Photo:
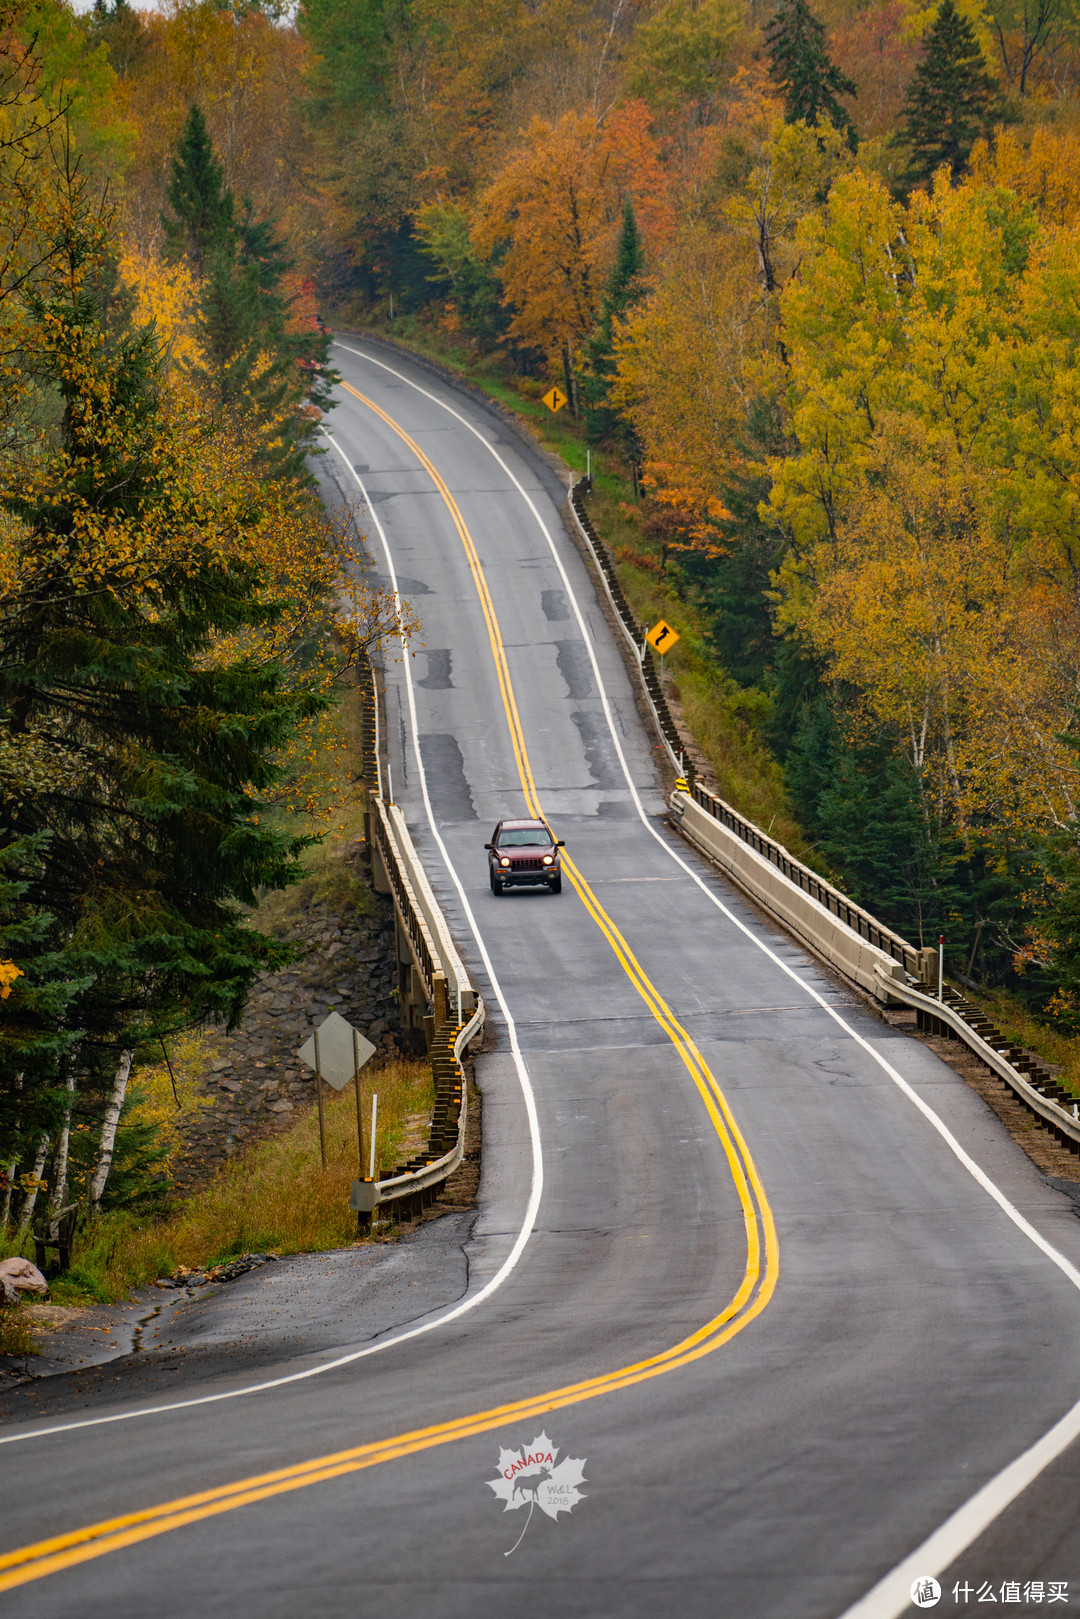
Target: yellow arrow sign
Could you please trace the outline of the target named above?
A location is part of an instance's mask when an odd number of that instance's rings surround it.
[[[557,386],[553,386],[543,397],[543,401],[554,414],[568,403],[567,397]]]
[[[662,655],[670,651],[681,637],[667,622],[662,619],[647,632],[646,640],[654,649]]]

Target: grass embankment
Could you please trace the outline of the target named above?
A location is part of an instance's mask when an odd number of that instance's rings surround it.
[[[359,1175],[354,1091],[351,1086],[338,1096],[328,1089],[324,1107],[327,1167],[321,1165],[317,1108],[312,1107],[286,1133],[258,1144],[228,1164],[210,1184],[164,1220],[146,1222],[115,1214],[104,1218],[97,1232],[90,1230],[75,1256],[72,1281],[92,1280],[106,1297],[118,1297],[128,1287],[186,1268],[207,1266],[250,1251],[305,1252],[341,1247],[356,1237],[356,1216],[348,1207],[349,1183]],[[387,1167],[395,1161],[412,1115],[429,1116],[433,1101],[433,1079],[427,1062],[395,1059],[376,1071],[364,1071],[362,1088],[366,1158],[371,1093],[379,1094],[376,1163]]]
[[[165,1217],[146,1218],[115,1210],[84,1230],[76,1244],[71,1271],[51,1285],[51,1303],[114,1302],[131,1289],[184,1268],[199,1269],[251,1251],[314,1252],[344,1246],[356,1238],[356,1216],[348,1207],[349,1183],[359,1175],[354,1091],[350,1085],[340,1096],[327,1089],[325,1112],[327,1168],[321,1166],[317,1109],[312,1107],[286,1133],[256,1145],[228,1164],[207,1187]],[[378,1092],[377,1167],[385,1169],[400,1159],[412,1132],[426,1127],[434,1100],[434,1083],[428,1062],[395,1058],[376,1070],[364,1070],[362,1089],[366,1162],[371,1092]],[[0,1354],[32,1353],[23,1306],[0,1311]],[[2,1253],[33,1252],[32,1239],[18,1247],[9,1239]]]
[[[646,623],[665,617],[682,638],[665,662],[665,683],[682,709],[687,730],[713,770],[724,799],[804,860],[821,866],[793,814],[785,791],[782,769],[762,739],[761,728],[769,708],[765,695],[739,687],[710,654],[700,615],[662,577],[660,548],[642,533],[638,503],[627,471],[614,456],[592,453],[593,492],[589,506],[597,528],[615,557],[621,581],[632,608]],[[555,381],[515,377],[497,356],[480,356],[460,341],[412,316],[395,321],[384,335],[443,365],[516,413],[543,444],[580,475],[586,471],[587,452],[582,425],[564,410],[554,416],[539,397]]]

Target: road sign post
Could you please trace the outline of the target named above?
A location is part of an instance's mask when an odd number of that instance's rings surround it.
[[[319,1118],[321,1155],[323,1168],[327,1167],[322,1085],[324,1079],[338,1092],[351,1082],[355,1082],[358,1140],[358,1155],[361,1177],[363,1173],[363,1152],[360,1098],[360,1070],[375,1052],[376,1047],[335,1010],[328,1015],[296,1054],[310,1068],[315,1068]]]
[[[314,1043],[317,1099],[321,1161],[323,1170],[327,1169],[327,1161],[325,1139],[324,1108],[322,1086],[322,1076],[320,1056],[319,1033],[317,1029],[313,1035]]]

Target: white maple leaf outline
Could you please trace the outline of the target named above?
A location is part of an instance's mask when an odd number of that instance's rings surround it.
[[[585,1495],[576,1487],[584,1481],[585,1459],[567,1457],[552,1469],[550,1477],[540,1483],[536,1491],[537,1503],[548,1516],[556,1520],[559,1513],[564,1511],[569,1512]]]
[[[559,1452],[544,1432],[515,1452],[501,1447],[499,1457],[499,1477],[486,1481],[495,1494],[504,1504],[504,1513],[528,1504],[530,1522],[533,1509],[538,1506],[555,1521],[561,1511],[569,1512],[585,1495],[576,1487],[584,1481],[585,1458],[567,1457],[557,1462]]]

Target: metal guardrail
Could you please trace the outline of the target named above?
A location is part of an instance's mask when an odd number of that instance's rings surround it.
[[[946,987],[941,1000],[928,991],[936,978],[937,951],[915,947],[797,859],[729,805],[696,782],[684,741],[671,715],[640,625],[625,598],[613,558],[592,524],[583,500],[589,481],[580,479],[570,490],[569,507],[580,537],[595,565],[603,587],[641,673],[643,691],[669,760],[682,778],[671,798],[672,818],[677,827],[742,886],[746,892],[845,975],[885,1003],[914,1008],[920,1030],[960,1040],[1070,1152],[1080,1155],[1080,1105],[1026,1052],[1005,1040],[996,1027],[963,997]],[[694,804],[727,838],[727,850],[686,812]],[[738,859],[730,845],[738,843],[752,854]],[[765,867],[772,867],[780,882],[768,875]]]
[[[436,997],[438,948],[430,932],[410,878],[418,865],[407,831],[403,854],[401,840],[393,835],[389,813],[395,806],[388,806],[379,798],[371,798],[371,828],[373,845],[380,858],[390,886],[397,916],[406,937],[417,970],[430,1000]],[[408,859],[410,851],[415,859]]]
[[[464,1156],[468,1101],[467,1089],[461,1059],[465,1049],[484,1024],[484,1008],[481,1000],[467,1023],[436,1032],[431,1054],[436,1080],[436,1098],[427,1150],[378,1181],[379,1205],[391,1202],[405,1202],[410,1211],[416,1213],[432,1198],[435,1189],[457,1169]]]
[[[671,797],[673,823],[736,881],[747,893],[848,978],[886,1004],[916,1009],[919,1030],[962,1041],[1063,1145],[1080,1156],[1080,1107],[1041,1065],[1020,1048],[1008,1042],[992,1022],[962,996],[946,987],[941,999],[930,992],[929,978],[936,975],[937,951],[916,949],[787,853],[731,807],[695,784],[691,791],[678,787]]]
[[[901,988],[889,985],[895,995],[917,1011],[919,1029],[943,1037],[960,1039],[1070,1151],[1080,1154],[1080,1106],[1037,1061],[1015,1044],[1008,1042],[993,1023],[963,996],[946,988],[941,1000],[909,985]]]
[[[374,668],[361,669],[363,776],[369,809],[365,818],[369,845],[386,875],[400,935],[405,942],[432,1011],[423,1020],[429,1031],[428,1053],[435,1082],[435,1100],[426,1149],[378,1179],[374,1193],[378,1208],[392,1203],[413,1216],[434,1199],[438,1188],[457,1168],[464,1157],[468,1104],[467,1084],[462,1062],[465,1050],[484,1025],[485,1008],[464,967],[399,808],[383,800],[379,742],[379,695]]]
[[[441,974],[452,1010],[471,1007],[474,994],[470,979],[455,946],[443,913],[423,867],[416,856],[403,814],[398,806],[392,803],[379,803],[381,825],[385,828],[384,842],[392,845],[399,872],[408,873],[407,881],[415,914],[427,940],[436,978]],[[434,983],[428,980],[429,997],[435,995]],[[458,1008],[459,998],[463,1007]]]
[[[771,863],[799,888],[869,943],[899,963],[916,979],[922,979],[926,955],[932,956],[936,964],[936,952],[920,952],[897,934],[881,924],[869,913],[790,854],[785,847],[761,832],[758,827],[699,784],[695,782],[690,788],[690,796],[713,817]]]

